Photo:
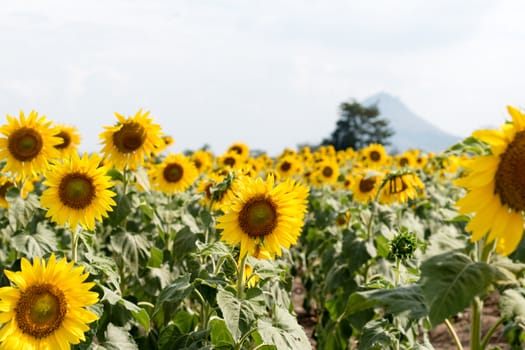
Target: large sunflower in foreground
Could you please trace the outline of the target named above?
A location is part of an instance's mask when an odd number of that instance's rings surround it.
[[[84,308],[98,302],[98,294],[89,290],[94,286],[95,282],[84,282],[88,276],[84,271],[84,267],[74,267],[74,263],[62,259],[57,262],[53,253],[48,262],[35,256],[33,265],[23,257],[21,263],[21,272],[3,271],[14,286],[0,287],[0,322],[3,326],[0,330],[0,349],[70,349],[70,344],[78,344],[85,339],[84,333],[89,330],[88,324],[98,319],[97,315]]]
[[[283,248],[288,248],[295,243],[301,232],[303,224],[303,220],[307,207],[308,187],[291,180],[284,181],[276,185],[272,176],[267,177],[266,181],[259,177],[255,178],[244,176],[236,179],[232,185],[229,200],[222,207],[224,214],[218,218],[216,227],[222,230],[221,236],[223,240],[232,245],[240,244],[240,259],[246,255],[255,256],[258,251],[258,246],[262,246],[272,257],[276,255],[280,256]]]
[[[195,181],[199,175],[199,173],[192,160],[183,154],[169,154],[163,161],[163,162],[155,166],[150,172],[150,181],[154,189],[170,194],[187,190]]]
[[[525,149],[525,114],[513,107],[509,106],[508,111],[512,118],[512,122],[504,124],[500,130],[479,130],[474,132],[472,136],[491,145],[491,155],[478,156],[465,163],[466,176],[456,181],[457,184],[467,189],[466,195],[456,202],[460,213],[475,213],[466,227],[472,234],[471,241],[476,242],[488,233],[487,243],[491,242],[496,239],[496,252],[507,255],[514,251],[522,238],[524,228],[523,213],[525,209]]]
[[[71,229],[75,230],[78,224],[93,231],[95,224],[95,220],[102,221],[102,217],[108,217],[107,211],[112,211],[112,206],[116,205],[115,201],[111,198],[117,195],[109,189],[113,186],[109,176],[106,175],[108,168],[100,164],[101,160],[100,156],[95,153],[90,156],[84,153],[81,159],[76,152],[71,157],[53,165],[46,174],[46,178],[43,184],[49,187],[41,194],[41,207],[48,208],[47,217],[61,225],[68,223]]]
[[[143,112],[141,108],[133,117],[126,118],[118,113],[114,113],[118,120],[116,126],[105,126],[106,131],[100,134],[99,138],[103,140],[104,147],[101,152],[107,160],[107,162],[119,170],[127,169],[134,170],[158,151],[163,149],[165,145],[162,134],[160,125],[154,124],[152,118],[149,117],[150,112]]]
[[[0,137],[0,159],[5,159],[6,163],[3,169],[4,172],[10,172],[17,181],[24,180],[38,174],[42,173],[49,165],[50,161],[57,157],[60,153],[53,147],[62,142],[60,138],[56,137],[57,130],[52,127],[52,122],[47,120],[45,116],[38,116],[37,112],[33,111],[26,117],[22,110],[18,119],[7,114],[8,123],[3,125],[0,129],[0,133],[7,137]]]

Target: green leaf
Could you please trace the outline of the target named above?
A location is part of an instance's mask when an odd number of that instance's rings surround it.
[[[149,267],[155,268],[159,268],[161,265],[163,261],[163,252],[159,248],[152,246],[150,250],[150,258],[147,265]]]
[[[196,247],[197,236],[188,227],[184,227],[176,233],[173,243],[173,253],[175,257],[181,258],[194,251]]]
[[[34,256],[38,256],[42,257],[48,253],[53,252],[58,250],[58,244],[56,238],[56,234],[52,231],[44,227],[43,224],[38,224],[36,233],[26,233],[24,232],[11,237],[11,243],[16,250],[24,255],[29,257]]]
[[[110,350],[134,350],[139,349],[133,338],[125,328],[116,326],[109,322],[107,329],[105,333],[105,341],[101,344],[105,349]]]
[[[474,262],[467,256],[458,252],[448,252],[428,258],[421,266],[421,287],[429,308],[429,317],[433,326],[437,325],[447,318],[454,315],[468,307],[475,297],[485,293],[491,285],[501,277],[496,267],[482,262]]]
[[[153,317],[161,310],[167,314],[171,314],[179,305],[191,292],[193,290],[193,286],[189,283],[190,279],[190,275],[185,275],[180,277],[173,283],[168,286],[161,291],[158,297],[157,302],[153,311]]]
[[[518,290],[514,289],[507,289],[502,294],[499,299],[500,310],[502,317],[508,319],[512,319],[516,317],[523,319],[525,319],[525,299],[524,294],[525,290],[521,289]]]
[[[311,345],[302,327],[297,323],[297,319],[288,312],[287,310],[277,306],[272,320],[259,318],[257,322],[257,330],[266,344],[275,345],[277,349],[281,350],[288,349],[292,350],[301,349],[311,349]]]
[[[140,167],[134,171],[135,177],[135,179],[138,185],[141,186],[144,191],[150,191],[151,188],[149,180],[148,174],[145,168],[141,167]]]
[[[120,254],[126,265],[130,269],[132,273],[137,274],[139,270],[140,262],[140,258],[144,258],[148,256],[150,243],[144,235],[130,232],[121,232],[111,235],[111,245],[114,251]]]
[[[420,285],[412,285],[410,286],[404,286],[392,289],[384,289],[353,293],[348,300],[345,315],[349,315],[380,305],[384,307],[386,312],[396,315],[406,315],[410,318],[415,319],[426,317],[428,312]]]
[[[132,312],[132,314],[135,319],[144,329],[147,335],[148,332],[149,333],[151,327],[150,323],[150,319],[149,315],[145,309],[141,308],[138,312]]]
[[[216,349],[223,347],[227,349],[231,349],[235,344],[232,336],[226,325],[225,321],[221,319],[216,318],[211,320],[209,324],[211,331],[210,335],[211,337],[211,342],[215,350]]]
[[[395,337],[392,333],[388,331],[388,321],[385,319],[381,319],[372,321],[366,324],[362,331],[360,339],[359,346],[358,350],[377,350],[388,349],[390,345],[395,341]]]
[[[110,220],[114,226],[118,225],[132,213],[132,207],[131,202],[128,196],[124,194],[119,194],[115,200],[117,204],[113,209],[113,211],[109,212],[109,216]]]
[[[249,331],[252,324],[256,318],[253,308],[250,303],[239,299],[230,292],[223,289],[219,289],[217,295],[217,302],[221,311],[227,327],[236,342],[242,337],[242,335]]]

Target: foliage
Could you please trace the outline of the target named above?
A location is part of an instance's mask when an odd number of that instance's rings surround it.
[[[361,149],[373,143],[382,144],[386,146],[390,144],[389,138],[394,135],[394,131],[389,127],[389,121],[380,117],[380,112],[377,106],[364,106],[355,101],[350,102],[343,102],[340,106],[340,116],[335,129],[330,136],[322,141],[322,145],[333,145],[336,150],[343,150],[349,148],[356,149]]]

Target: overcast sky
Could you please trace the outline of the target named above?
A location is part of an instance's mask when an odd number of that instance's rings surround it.
[[[254,149],[266,150],[273,155],[301,143],[318,143],[334,129],[340,102],[352,99],[362,100],[378,92],[387,92],[399,98],[413,111],[441,129],[464,137],[476,129],[501,124],[507,119],[506,104],[525,107],[525,0],[458,1],[388,0],[375,1],[311,0],[239,0],[135,1],[127,0],[53,1],[4,1],[0,13],[0,125],[6,122],[5,116],[33,109],[52,120],[76,126],[82,135],[81,151],[101,150],[98,137],[104,126],[115,124],[114,112],[132,116],[140,108],[151,111],[151,117],[176,141],[170,151],[194,150],[208,144],[215,153],[223,153],[232,142],[243,141]]]

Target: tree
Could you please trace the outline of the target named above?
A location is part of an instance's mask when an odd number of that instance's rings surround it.
[[[333,145],[336,150],[342,150],[350,147],[357,150],[365,147],[373,143],[379,143],[385,146],[391,145],[389,139],[395,133],[389,126],[389,120],[380,118],[380,113],[376,104],[369,107],[363,106],[357,102],[353,101],[349,103],[344,102],[340,106],[340,117],[336,124],[336,129],[332,132],[330,137],[322,141],[322,145]]]

